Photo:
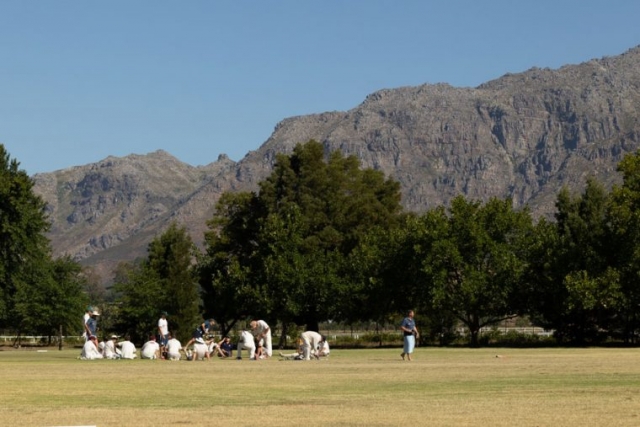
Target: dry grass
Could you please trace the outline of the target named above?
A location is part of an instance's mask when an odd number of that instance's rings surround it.
[[[640,349],[575,349],[479,350],[418,348],[413,362],[401,362],[399,350],[336,350],[328,361],[280,361],[276,358],[265,361],[214,360],[210,362],[116,361],[80,361],[75,359],[79,350],[38,352],[32,351],[0,351],[1,405],[0,425],[41,426],[66,425],[135,426],[170,425],[207,426],[211,425],[310,426],[389,426],[404,425],[455,426],[640,426]]]

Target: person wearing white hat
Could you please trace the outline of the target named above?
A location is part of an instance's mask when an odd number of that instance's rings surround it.
[[[168,337],[169,333],[168,326],[167,315],[168,315],[166,311],[162,311],[161,316],[157,323],[158,331],[158,342],[161,349],[160,353],[162,358],[164,352],[166,352],[166,346],[169,338]]]

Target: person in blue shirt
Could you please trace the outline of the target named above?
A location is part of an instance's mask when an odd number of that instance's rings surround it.
[[[88,332],[88,336],[97,336],[97,325],[99,313],[97,310],[93,309],[93,310],[90,317],[87,321],[86,324]]]
[[[227,334],[218,344],[219,354],[220,357],[231,357],[232,355],[233,346],[230,340],[230,338]]]
[[[413,310],[409,310],[406,317],[403,320],[400,327],[403,332],[404,338],[404,342],[403,351],[401,354],[402,359],[410,361],[412,360],[412,354],[414,350],[415,346],[415,340],[419,338],[419,334],[415,323]]]
[[[194,343],[198,339],[204,340],[204,337],[215,324],[214,318],[211,318],[206,320],[201,324],[198,325],[194,331],[191,339],[184,347],[185,349],[190,345]]]

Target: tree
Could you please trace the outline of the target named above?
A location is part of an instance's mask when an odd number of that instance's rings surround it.
[[[331,310],[338,305],[336,295],[344,295],[344,289],[354,286],[345,272],[346,259],[372,227],[387,227],[397,222],[401,213],[399,184],[394,180],[386,179],[382,173],[369,169],[360,169],[358,159],[354,156],[344,157],[340,151],[330,153],[326,161],[323,146],[314,141],[296,146],[291,156],[279,156],[273,173],[264,181],[260,183],[260,198],[268,213],[265,222],[269,245],[260,245],[260,257],[268,262],[269,288],[274,290],[278,301],[286,301],[280,309],[291,308],[283,313],[299,324],[305,324],[308,329],[317,330],[319,321],[335,318],[342,313]],[[291,238],[291,230],[295,230],[295,238]],[[274,228],[285,232],[273,233]],[[290,258],[286,259],[282,255],[284,251]],[[288,290],[285,295],[280,291],[284,288]],[[296,268],[291,272],[292,260]]]
[[[221,198],[206,238],[207,254],[199,264],[200,280],[206,299],[219,307],[228,323],[244,315],[260,315],[268,319],[305,324],[307,328],[317,330],[319,322],[342,314],[334,309],[337,305],[336,297],[352,285],[345,273],[346,259],[371,227],[393,225],[401,211],[399,184],[370,169],[361,170],[355,156],[345,157],[338,151],[325,156],[323,145],[311,140],[305,144],[298,144],[291,155],[278,155],[272,175],[260,183],[259,194],[245,193]],[[235,313],[227,313],[230,306],[234,307]]]
[[[50,227],[46,217],[45,204],[40,197],[34,194],[33,189],[34,184],[25,171],[20,169],[17,160],[11,159],[4,146],[0,144],[0,328],[10,328],[20,329],[27,326],[22,312],[16,312],[14,296],[18,293],[27,293],[34,280],[41,280],[47,269],[46,265],[50,260],[49,240],[44,236]]]
[[[197,273],[204,304],[219,324],[223,334],[227,334],[237,322],[247,318],[250,314],[263,315],[260,311],[264,304],[259,280],[256,276],[260,260],[256,255],[259,237],[259,220],[262,216],[263,209],[258,198],[254,193],[246,192],[231,193],[227,192],[222,195],[218,202],[213,218],[207,222],[209,229],[205,234],[205,253],[198,256]]]
[[[640,304],[640,287],[638,279],[640,275],[640,215],[640,151],[625,156],[618,166],[618,170],[623,176],[623,185],[613,187],[611,194],[611,201],[606,217],[606,223],[610,229],[611,240],[608,252],[610,265],[614,266],[619,274],[620,280],[621,301],[619,303],[619,318],[621,322],[620,326],[625,342],[637,341],[637,331],[640,326],[639,308]]]
[[[451,203],[446,230],[442,230],[437,238],[432,241],[422,265],[433,287],[433,301],[434,307],[450,312],[470,330],[470,345],[477,348],[480,329],[513,316],[518,286],[527,262],[521,252],[532,230],[532,222],[528,211],[514,211],[509,200],[491,199],[483,205],[478,202],[469,202],[459,195]]]
[[[30,287],[21,287],[15,296],[15,311],[22,320],[21,329],[36,334],[48,336],[51,343],[51,336],[57,336],[61,330],[67,335],[82,335],[82,314],[87,303],[87,296],[82,292],[85,281],[81,265],[66,256],[43,264],[44,268],[31,270]]]
[[[530,261],[529,285],[530,289],[529,307],[532,321],[554,331],[558,340],[580,343],[593,342],[604,337],[602,331],[608,331],[615,316],[620,289],[619,274],[612,267],[610,255],[612,251],[606,217],[609,204],[609,196],[603,186],[593,179],[588,179],[584,193],[573,197],[565,187],[560,191],[556,204],[556,221],[551,230],[545,225],[538,228],[537,239],[543,238],[547,241],[530,254],[535,254]]]
[[[138,341],[144,341],[149,334],[155,334],[157,330],[157,321],[162,311],[169,312],[170,327],[177,339],[187,339],[194,328],[201,320],[199,291],[191,266],[194,250],[192,242],[184,227],[179,227],[173,222],[166,231],[149,244],[147,258],[137,265],[119,268],[118,282],[113,287],[118,294],[119,316],[118,327],[129,333]]]

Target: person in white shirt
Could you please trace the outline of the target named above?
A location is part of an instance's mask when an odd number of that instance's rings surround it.
[[[254,320],[250,322],[250,327],[255,338],[257,342],[263,341],[263,354],[270,358],[272,355],[272,336],[270,328],[268,324],[263,320]]]
[[[323,357],[328,357],[330,353],[329,343],[328,342],[327,337],[323,335],[322,340],[319,345],[318,349],[317,349],[315,354],[316,358]]]
[[[137,351],[134,344],[130,340],[130,338],[127,334],[124,341],[117,342],[117,346],[121,348],[120,349],[121,359],[135,359],[137,356]]]
[[[168,335],[169,334],[167,316],[167,312],[163,311],[157,325],[158,329],[158,342],[160,346],[160,351],[161,357],[166,351],[166,345],[169,338]]]
[[[91,334],[92,334],[88,324],[88,322],[91,317],[93,311],[93,307],[92,306],[88,306],[83,317],[83,337],[86,343],[88,341]]]
[[[180,353],[183,348],[179,340],[173,338],[171,333],[168,334],[168,339],[167,343],[165,347],[167,352],[167,359],[172,360],[181,360],[181,353]]]
[[[149,337],[149,340],[143,346],[141,350],[141,359],[158,359],[160,356],[160,347],[156,340],[155,336],[153,335]]]
[[[83,360],[90,360],[101,359],[104,357],[100,351],[99,352],[97,339],[94,335],[90,335],[89,338],[83,347],[80,358]]]
[[[112,335],[110,339],[106,341],[103,350],[103,355],[105,359],[116,359],[120,358],[120,356],[116,348],[117,337],[116,335]]]
[[[236,359],[242,359],[242,352],[245,348],[248,353],[250,359],[254,359],[255,357],[256,346],[255,345],[254,337],[248,330],[243,330],[240,336],[237,346],[237,355]]]
[[[203,338],[196,338],[193,344],[193,351],[191,361],[201,360],[210,360],[210,355],[208,349],[208,345]]]
[[[304,331],[300,336],[302,343],[302,354],[304,360],[310,360],[313,351],[314,357],[317,349],[323,339],[322,335],[317,332],[313,331]]]

